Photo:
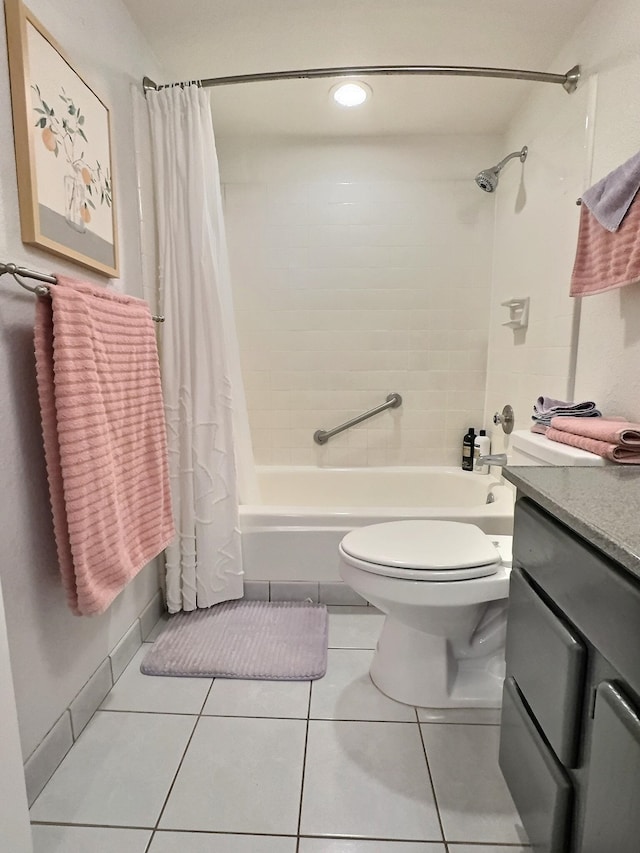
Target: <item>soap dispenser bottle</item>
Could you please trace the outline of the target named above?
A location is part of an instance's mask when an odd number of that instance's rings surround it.
[[[462,464],[461,466],[463,471],[473,471],[474,465],[474,455],[475,431],[473,427],[470,427],[465,435],[464,434],[462,445]]]
[[[485,464],[479,464],[479,457],[489,455],[490,451],[490,439],[486,434],[486,430],[481,429],[478,436],[475,438],[474,447],[474,472],[481,474],[489,474],[489,465]]]

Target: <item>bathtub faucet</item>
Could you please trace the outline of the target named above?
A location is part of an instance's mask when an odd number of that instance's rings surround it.
[[[491,454],[478,457],[477,464],[478,466],[487,465],[506,466],[507,462],[507,453],[500,453],[498,454]]]

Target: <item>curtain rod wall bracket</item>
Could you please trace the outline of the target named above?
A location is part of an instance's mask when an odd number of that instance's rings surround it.
[[[142,82],[143,91],[146,98],[146,96],[148,91],[157,91],[160,87],[152,80],[148,76],[144,76]]]
[[[430,75],[478,77],[512,79],[560,84],[569,95],[576,90],[581,74],[580,65],[575,65],[565,74],[561,74],[513,69],[465,66],[410,66],[363,66],[267,72],[219,77],[199,80],[200,85],[206,88],[232,84],[271,81],[286,79],[307,79],[352,76],[391,75]],[[170,84],[157,84],[145,75],[142,84],[145,95],[150,91],[159,90]]]
[[[569,95],[576,91],[581,75],[581,67],[577,64],[572,67],[565,75],[565,81],[562,85],[565,90]]]

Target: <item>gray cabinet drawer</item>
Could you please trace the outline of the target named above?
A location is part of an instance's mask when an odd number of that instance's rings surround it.
[[[586,816],[581,853],[601,853],[608,850],[618,853],[636,853],[640,847],[640,723],[638,711],[615,683],[603,682],[597,690],[591,755],[587,785]]]
[[[581,640],[567,624],[553,613],[529,583],[521,570],[513,569],[511,576],[506,648],[507,675],[513,676],[526,702],[552,748],[562,763],[568,767],[576,767],[580,712],[585,679],[586,648]]]
[[[609,662],[636,694],[640,695],[640,665],[639,661],[640,637],[640,582],[625,571],[615,562],[581,539],[526,498],[519,498],[515,504],[513,564],[525,568],[527,574],[576,628]]]
[[[545,743],[521,700],[515,681],[508,677],[504,684],[499,757],[500,766],[535,853],[565,853],[569,848],[567,834],[572,795],[572,786],[567,774]]]

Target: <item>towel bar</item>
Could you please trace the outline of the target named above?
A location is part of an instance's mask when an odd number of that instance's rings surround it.
[[[55,275],[42,273],[18,266],[12,263],[0,263],[0,276],[7,274],[11,275],[19,286],[26,290],[39,296],[45,296],[49,295],[49,287],[46,285],[54,285],[58,283]],[[20,280],[19,276],[35,280],[42,283],[31,286]],[[158,315],[151,315],[154,322],[161,323],[165,320],[164,316]]]

